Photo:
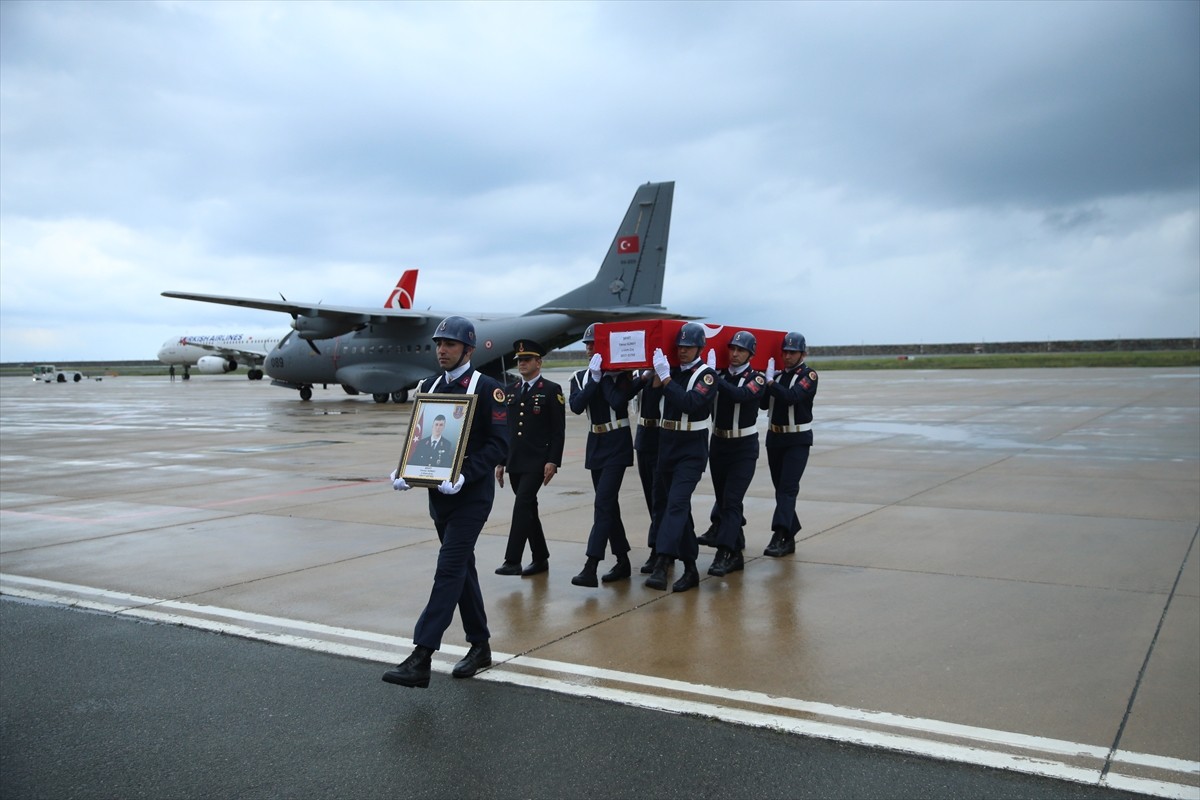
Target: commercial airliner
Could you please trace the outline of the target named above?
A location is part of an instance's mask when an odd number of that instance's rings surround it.
[[[248,366],[247,377],[251,380],[260,380],[264,374],[261,366],[268,353],[277,346],[283,337],[256,337],[243,334],[183,336],[165,341],[157,354],[158,361],[168,365],[183,367],[183,379],[188,381],[190,367],[195,366],[201,374],[225,374],[236,370],[241,362]],[[408,309],[412,307],[417,281],[418,269],[405,270],[383,305],[387,309]]]
[[[336,384],[373,395],[375,402],[404,402],[415,383],[437,370],[432,338],[441,319],[457,313],[473,321],[478,342],[471,360],[475,368],[500,378],[513,361],[512,342],[523,338],[534,339],[552,350],[579,339],[589,323],[642,319],[693,319],[667,310],[661,303],[674,185],[672,181],[639,186],[594,279],[523,314],[475,314],[459,312],[377,309],[163,291],[163,296],[290,313],[293,329],[266,358],[264,368],[274,384],[298,390],[302,400],[310,400],[315,384]]]

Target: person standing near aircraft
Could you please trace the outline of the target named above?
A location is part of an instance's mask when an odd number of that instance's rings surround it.
[[[681,559],[685,572],[672,586],[672,591],[681,592],[698,586],[699,578],[695,563],[699,549],[691,522],[691,497],[705,470],[709,449],[710,412],[717,394],[715,371],[699,358],[706,341],[704,328],[696,323],[687,323],[681,327],[676,340],[679,366],[673,370],[661,350],[655,349],[652,362],[663,391],[663,402],[658,464],[655,488],[656,517],[652,524],[656,555],[650,576],[644,583],[648,587],[663,590],[667,587],[667,571],[673,558]]]
[[[507,450],[505,392],[497,381],[473,369],[470,360],[477,339],[474,325],[462,316],[450,316],[441,321],[433,336],[439,365],[443,371],[418,383],[419,393],[476,394],[478,401],[466,439],[462,471],[456,482],[445,481],[428,491],[429,509],[441,544],[430,599],[414,627],[414,652],[404,661],[383,675],[383,681],[404,686],[425,688],[429,686],[432,653],[438,650],[457,606],[469,646],[468,654],[453,667],[452,675],[457,678],[468,678],[491,664],[490,634],[475,565],[474,547],[492,508],[496,488],[493,476],[496,466],[503,462]],[[393,473],[393,488],[401,492],[410,488],[407,482]]]
[[[455,444],[453,440],[445,436],[446,417],[441,413],[433,418],[431,435],[420,440],[410,458],[410,463],[414,465],[422,465],[438,467],[450,467],[455,451]]]
[[[766,393],[766,381],[762,374],[751,368],[749,362],[756,350],[756,338],[748,331],[739,331],[731,338],[728,348],[729,366],[718,372],[716,385],[718,392],[714,407],[712,437],[710,444],[709,465],[715,498],[713,513],[713,540],[718,551],[707,574],[721,577],[744,568],[744,497],[753,478],[759,453],[757,422],[760,402]]]
[[[506,398],[509,440],[507,460],[495,469],[497,483],[503,488],[506,468],[515,497],[511,524],[504,561],[495,571],[499,575],[531,576],[548,571],[549,552],[538,511],[537,494],[541,487],[550,483],[561,464],[565,437],[565,401],[561,386],[540,375],[545,348],[531,340],[519,340],[513,344],[522,381]],[[529,566],[522,570],[521,561],[527,539],[529,543],[532,561]]]
[[[585,466],[590,472],[595,493],[593,525],[588,538],[585,564],[581,572],[571,579],[573,586],[598,587],[597,566],[604,559],[606,543],[618,562],[600,579],[607,583],[629,578],[632,572],[628,556],[630,547],[620,514],[619,493],[626,469],[633,464],[632,436],[629,429],[628,406],[634,389],[627,373],[602,373],[602,356],[594,351],[594,324],[588,326],[582,339],[590,359],[588,367],[573,374],[570,386],[569,404],[573,414],[586,414],[591,426],[586,439]]]
[[[776,374],[772,358],[766,370],[767,392],[760,405],[769,410],[769,425],[765,443],[775,496],[775,508],[771,523],[772,537],[764,552],[766,556],[779,557],[795,552],[795,537],[801,528],[796,511],[799,484],[807,465],[812,443],[813,402],[817,391],[818,375],[805,364],[806,353],[806,338],[796,331],[785,334],[782,346],[784,369]]]

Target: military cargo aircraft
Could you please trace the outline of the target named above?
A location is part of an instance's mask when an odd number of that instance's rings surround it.
[[[512,342],[528,337],[553,350],[579,339],[589,323],[644,319],[693,319],[667,310],[661,303],[674,181],[639,186],[594,279],[524,314],[487,314],[339,306],[167,291],[163,296],[289,313],[293,317],[292,330],[268,355],[263,365],[273,384],[299,390],[301,400],[310,400],[314,385],[341,384],[348,391],[371,393],[375,402],[405,402],[412,386],[438,370],[432,339],[436,326],[446,317],[457,313],[472,320],[479,341],[471,360],[474,368],[500,378],[513,362]]]

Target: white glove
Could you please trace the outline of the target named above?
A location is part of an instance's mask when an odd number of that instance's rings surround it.
[[[716,355],[714,350],[710,348],[708,351],[706,359],[706,363],[708,367],[714,370],[716,369],[717,363]]]
[[[668,379],[670,375],[670,366],[668,361],[660,348],[656,348],[652,357],[652,362],[654,370],[659,379],[664,381]]]
[[[767,382],[771,382],[775,380],[776,373],[775,360],[772,356],[768,361],[767,366],[764,372],[764,376]]]
[[[601,377],[602,358],[600,354],[596,353],[592,357],[589,363],[589,372],[593,380],[599,381]]]
[[[397,491],[407,491],[412,487],[402,478],[393,478],[393,488]]]
[[[452,485],[448,480],[444,480],[438,487],[438,491],[444,494],[449,495],[457,494],[461,489],[465,482],[465,478],[461,473],[457,480]]]

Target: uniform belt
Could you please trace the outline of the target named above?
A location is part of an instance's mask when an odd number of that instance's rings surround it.
[[[629,426],[629,422],[627,418],[623,418],[615,421],[598,425],[592,425],[591,431],[598,434],[608,432]]]
[[[745,437],[758,433],[756,425],[751,427],[727,429],[713,428],[712,433],[715,437],[728,439]]]
[[[661,426],[664,430],[677,431],[694,431],[707,430],[710,426],[710,420],[705,420],[693,422],[685,422],[681,421],[665,419],[661,421]]]
[[[660,426],[660,418],[649,418],[641,417],[638,424],[645,428],[655,428]]]
[[[812,428],[812,422],[793,425],[777,425],[773,424],[769,426],[769,431],[773,433],[792,433],[810,431]]]

